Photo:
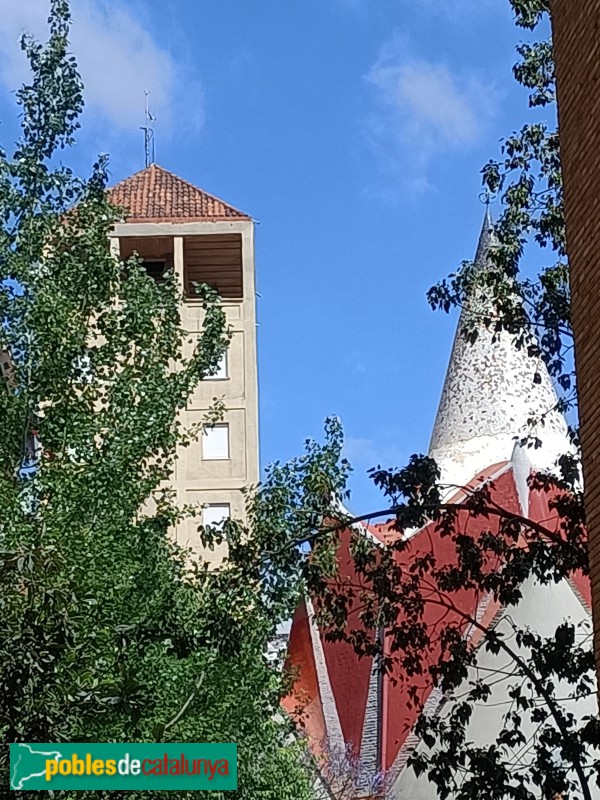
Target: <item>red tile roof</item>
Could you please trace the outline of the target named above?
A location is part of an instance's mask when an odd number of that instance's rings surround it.
[[[384,637],[384,650],[393,660],[390,672],[381,679],[375,701],[370,693],[371,655],[359,657],[347,642],[328,638],[324,629],[320,631],[322,656],[316,648],[307,623],[308,611],[303,600],[293,620],[288,648],[287,667],[294,677],[294,686],[282,704],[291,714],[299,706],[304,709],[303,727],[315,755],[321,755],[324,738],[331,738],[337,719],[345,745],[349,745],[358,753],[371,746],[366,722],[376,720],[379,727],[379,761],[376,769],[394,776],[406,767],[408,757],[415,745],[414,727],[428,700],[433,711],[437,706],[431,668],[438,664],[441,656],[441,631],[450,626],[463,633],[473,647],[481,646],[483,633],[467,623],[472,618],[487,628],[503,608],[494,600],[472,587],[451,593],[451,605],[445,609],[436,602],[434,582],[431,600],[426,599],[421,618],[431,635],[431,641],[422,648],[422,676],[405,673],[391,636]],[[437,570],[457,564],[457,549],[450,536],[440,536],[436,522],[431,522],[413,535],[407,548],[396,553],[395,558],[401,574],[407,575],[418,557],[434,555]],[[351,538],[356,535],[356,527],[340,533],[337,577],[332,580],[332,589],[352,599],[348,609],[348,630],[364,631],[359,615],[364,608],[357,586],[368,588],[369,584],[357,571],[350,549]],[[469,483],[474,486],[483,479],[493,478],[490,488],[492,502],[510,514],[520,515],[524,513],[513,465],[509,463],[504,470],[502,463],[489,468]],[[554,495],[530,487],[527,501],[528,517],[559,536],[563,535],[563,520],[553,504]],[[466,507],[456,517],[455,532],[464,532],[475,538],[489,532],[499,533],[502,525],[498,519],[473,516]],[[591,593],[589,577],[575,572],[569,581],[571,588],[591,614]],[[490,556],[485,567],[493,572],[502,564],[501,555],[495,561]],[[388,523],[369,529],[384,539]],[[331,695],[321,692],[321,683],[330,686]],[[535,606],[534,614],[543,614],[542,607]],[[417,701],[412,695],[410,689],[417,689]],[[397,622],[405,620],[401,612]]]
[[[134,222],[175,222],[208,221],[239,219],[250,219],[249,215],[244,213],[157,165],[153,164],[118,183],[108,191],[112,202],[128,210],[127,221]]]

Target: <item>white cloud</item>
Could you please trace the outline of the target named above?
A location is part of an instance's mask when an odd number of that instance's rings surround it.
[[[151,93],[152,110],[163,129],[168,129],[174,122],[176,114],[184,113],[187,125],[201,125],[202,94],[198,84],[182,73],[183,68],[166,49],[156,42],[148,28],[140,21],[141,17],[131,0],[72,0],[71,47],[77,58],[85,88],[86,109],[110,125],[112,130],[138,130],[143,118],[144,92],[147,88]],[[48,0],[17,0],[5,4],[0,15],[0,82],[8,89],[17,88],[28,75],[27,63],[18,43],[23,32],[30,32],[43,41],[47,38]],[[184,104],[180,88],[185,84],[186,93]]]
[[[377,60],[366,76],[375,93],[375,108],[368,121],[368,134],[372,143],[390,166],[402,169],[408,182],[415,191],[425,191],[430,185],[427,174],[431,159],[438,154],[471,146],[479,140],[493,112],[495,89],[472,74],[450,70],[449,65],[429,61],[413,54],[405,37],[395,36],[381,51]]]

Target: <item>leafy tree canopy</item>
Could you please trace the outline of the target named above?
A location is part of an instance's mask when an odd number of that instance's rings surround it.
[[[469,682],[475,654],[464,632],[479,621],[467,615],[435,630],[427,625],[424,610],[431,602],[452,610],[459,592],[477,590],[504,604],[519,604],[527,580],[551,584],[588,570],[582,499],[574,459],[563,459],[558,477],[536,476],[531,485],[546,493],[557,521],[553,526],[522,518],[496,504],[489,484],[470,492],[460,504],[445,503],[436,463],[416,455],[404,469],[372,471],[393,519],[394,544],[382,549],[354,531],[349,535],[357,586],[339,580],[338,551],[350,521],[340,510],[350,466],[341,458],[342,436],[338,420],[328,420],[323,445],[308,441],[305,456],[271,468],[263,485],[249,497],[247,523],[228,521],[222,531],[203,530],[206,546],[227,538],[230,559],[218,572],[193,566],[166,536],[171,525],[194,509],[177,509],[164,487],[173,467],[176,443],[194,435],[181,429],[178,416],[194,386],[214,368],[228,340],[224,316],[214,295],[202,288],[206,320],[197,350],[185,359],[179,308],[181,293],[174,276],[157,285],[135,260],[120,264],[107,250],[107,236],[119,213],[105,196],[107,162],[101,158],[86,181],[58,163],[58,152],[73,145],[84,97],[75,62],[68,52],[69,10],[67,0],[52,0],[48,44],[23,39],[33,78],[16,95],[22,111],[22,135],[13,154],[0,153],[0,347],[10,352],[12,367],[0,394],[0,729],[3,741],[237,741],[240,747],[240,798],[303,800],[311,795],[302,742],[295,741],[278,708],[284,678],[265,655],[277,624],[290,615],[303,588],[318,598],[319,620],[332,639],[348,639],[359,653],[376,655],[383,670],[399,669],[419,706],[421,676],[443,688],[447,700],[443,714],[422,719],[415,769],[427,771],[441,797],[476,798],[530,800],[564,794],[588,799],[598,772],[598,719],[579,720],[569,711],[571,699],[593,693],[593,663],[586,635],[560,619],[552,637],[517,628],[506,634],[482,625],[480,646],[509,658],[513,707],[504,718],[497,746],[483,750],[467,736],[472,705],[490,700],[485,682]],[[507,138],[500,158],[484,167],[484,184],[503,200],[492,269],[481,276],[496,304],[493,324],[512,333],[517,345],[541,353],[563,391],[562,408],[575,404],[575,382],[569,359],[570,323],[558,137],[555,128],[536,122]],[[551,45],[543,41],[520,47],[515,76],[530,91],[531,105],[550,106],[554,98]],[[457,559],[451,570],[401,536],[405,530],[424,525],[453,544]],[[434,307],[463,305],[476,278],[467,264],[430,292]],[[521,256],[532,237],[555,254],[536,281],[521,277]],[[546,0],[512,0],[518,25],[534,29],[549,11]],[[514,766],[525,718],[537,725],[526,759]],[[348,625],[349,611],[360,608],[360,625]],[[381,629],[393,646],[386,654],[380,651]],[[7,747],[0,754],[3,779],[7,778]]]
[[[106,198],[107,159],[100,158],[85,181],[61,163],[76,138],[84,92],[68,42],[70,17],[68,0],[51,0],[47,44],[26,36],[21,43],[31,66],[31,80],[17,92],[22,132],[13,154],[0,150],[0,350],[10,355],[10,368],[0,384],[0,775],[7,790],[9,741],[235,741],[239,744],[240,799],[306,800],[311,783],[300,757],[303,747],[289,738],[290,726],[278,710],[284,679],[269,657],[268,646],[278,624],[289,615],[298,591],[299,562],[290,541],[300,537],[300,528],[321,518],[327,493],[322,477],[338,459],[340,441],[334,422],[324,446],[310,445],[305,457],[287,466],[275,466],[258,492],[249,501],[249,526],[231,523],[225,532],[202,531],[207,547],[226,534],[232,554],[229,568],[212,572],[193,562],[168,538],[169,528],[196,509],[178,509],[165,486],[173,468],[177,443],[189,441],[194,432],[182,430],[179,415],[196,384],[213,371],[229,339],[224,314],[213,292],[200,286],[205,315],[202,333],[193,355],[184,357],[185,334],[180,317],[181,290],[172,274],[157,284],[134,257],[124,264],[110,254],[107,235],[122,213]]]

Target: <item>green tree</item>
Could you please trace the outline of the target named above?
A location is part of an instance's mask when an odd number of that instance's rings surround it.
[[[404,470],[374,470],[399,531],[432,522],[457,550],[456,569],[448,572],[427,553],[411,554],[409,541],[378,549],[361,535],[351,538],[358,587],[337,581],[336,554],[347,522],[336,501],[344,498],[348,466],[341,458],[342,437],[338,421],[329,419],[324,444],[309,442],[304,456],[269,470],[264,484],[249,496],[247,524],[229,521],[222,531],[203,530],[207,546],[226,538],[230,557],[223,569],[213,572],[191,564],[169,539],[168,530],[189,509],[177,510],[164,487],[174,464],[175,444],[194,434],[180,429],[178,412],[195,386],[216,365],[227,339],[223,315],[210,291],[200,287],[205,302],[205,326],[196,353],[183,359],[178,289],[173,276],[154,284],[135,260],[121,265],[107,251],[107,235],[119,213],[106,201],[106,161],[100,160],[86,182],[56,163],[58,150],[73,145],[83,91],[68,45],[69,9],[66,0],[52,0],[51,35],[46,46],[25,38],[33,79],[17,95],[22,111],[22,137],[12,157],[0,154],[0,346],[11,354],[12,372],[0,395],[0,734],[3,741],[237,741],[240,748],[240,798],[303,800],[311,795],[303,743],[297,741],[277,708],[285,683],[265,654],[278,623],[291,613],[301,589],[319,596],[322,623],[333,638],[347,638],[360,651],[380,656],[383,670],[398,664],[420,703],[416,676],[425,671],[446,693],[448,714],[423,720],[420,732],[430,749],[415,767],[428,770],[441,796],[526,799],[570,791],[572,797],[589,797],[592,775],[597,774],[598,719],[583,724],[571,717],[557,689],[560,680],[570,686],[570,696],[591,693],[592,657],[568,622],[559,625],[553,638],[513,630],[523,648],[512,656],[510,643],[493,630],[483,629],[483,646],[512,657],[515,682],[512,691],[520,714],[506,716],[502,746],[483,753],[466,737],[470,701],[485,702],[490,696],[483,684],[468,686],[468,699],[451,696],[465,682],[475,651],[467,645],[464,625],[478,623],[470,617],[447,625],[442,632],[427,628],[423,611],[427,604],[453,605],[453,597],[467,586],[487,591],[503,603],[518,603],[529,575],[550,583],[588,568],[576,463],[564,458],[558,479],[538,478],[540,488],[556,493],[559,533],[493,505],[487,488],[469,494],[458,508],[443,502],[435,463],[415,456]],[[519,343],[545,355],[550,368],[563,387],[565,406],[574,387],[568,359],[568,278],[563,237],[557,134],[536,123],[505,142],[505,159],[486,166],[485,183],[505,197],[495,267],[483,277],[496,304],[493,324],[507,327]],[[552,101],[551,49],[543,42],[522,48],[517,78],[532,90],[533,103]],[[537,281],[522,280],[518,261],[531,231],[559,259]],[[475,279],[469,264],[430,294],[434,305],[462,304]],[[510,748],[518,744],[523,715],[539,723],[539,732],[525,770],[512,768]],[[547,11],[547,3],[512,0],[519,24],[535,26]],[[464,520],[494,518],[485,535],[469,535]],[[384,655],[374,634],[383,628],[394,638],[392,652]],[[348,610],[361,605],[360,627],[348,629]],[[425,657],[435,638],[442,641],[441,655],[433,663]],[[3,780],[7,777],[7,748],[0,755]]]
[[[226,535],[230,544],[231,562],[221,571],[210,571],[176,547],[167,534],[174,524],[197,509],[177,509],[166,486],[173,467],[177,442],[187,442],[196,432],[182,430],[178,415],[197,383],[214,370],[229,338],[218,298],[206,287],[198,287],[205,309],[203,330],[193,356],[183,357],[184,334],[180,318],[181,291],[172,273],[157,284],[135,258],[123,264],[110,255],[107,235],[121,214],[106,198],[107,161],[101,157],[86,181],[60,163],[59,152],[73,146],[83,103],[82,85],[68,43],[70,16],[68,0],[51,0],[47,44],[26,36],[21,43],[31,65],[31,80],[17,92],[23,132],[12,156],[0,151],[0,350],[10,354],[12,368],[0,387],[0,771],[3,795],[7,795],[9,741],[236,741],[239,746],[240,799],[306,800],[311,787],[301,744],[290,738],[290,723],[277,711],[285,677],[271,662],[267,648],[280,621],[291,613],[302,572],[294,543],[304,528],[312,529],[328,508],[326,481],[343,483],[338,423],[330,422],[325,445],[310,444],[306,455],[288,465],[274,465],[265,482],[249,499],[249,525],[231,522],[224,531],[202,530],[207,547]]]

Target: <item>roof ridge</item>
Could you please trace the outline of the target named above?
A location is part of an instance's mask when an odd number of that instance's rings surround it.
[[[175,179],[181,183],[186,185],[194,191],[199,193],[226,206],[235,211],[245,216],[248,216],[240,209],[232,205],[232,204],[196,185],[190,181],[167,169],[156,163],[153,163],[148,167],[129,177],[133,177],[153,168],[157,171],[161,172]],[[123,180],[129,180],[127,178]]]
[[[127,208],[127,198],[135,201],[129,209],[131,218],[144,219],[184,220],[189,219],[221,219],[238,217],[246,219],[252,218],[240,209],[169,170],[157,164],[152,164],[118,182],[107,189],[111,194],[120,196],[116,203]],[[164,205],[156,210],[156,194],[167,192],[164,201]]]
[[[107,187],[107,191],[111,191],[121,184],[125,182],[133,179],[138,177],[149,169],[145,167],[123,178],[112,185]]]

